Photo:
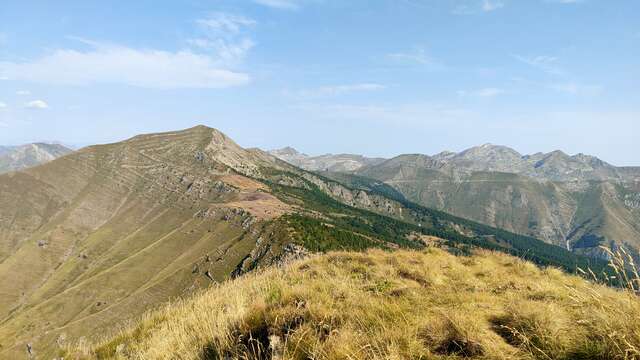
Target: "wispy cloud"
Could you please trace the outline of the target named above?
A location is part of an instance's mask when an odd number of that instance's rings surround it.
[[[16,95],[22,96],[26,96],[31,94],[32,93],[28,90],[18,90],[17,92],[16,90]]]
[[[187,43],[196,48],[215,54],[219,61],[228,66],[234,66],[241,62],[255,45],[255,43],[246,32],[258,23],[253,19],[238,15],[217,12],[210,14],[207,18],[201,19],[196,21],[203,33],[201,37],[187,40]]]
[[[200,38],[188,40],[187,43],[192,47],[174,52],[154,49],[139,49],[120,45],[77,39],[90,47],[90,50],[60,49],[38,59],[26,62],[0,62],[0,76],[10,79],[64,85],[86,85],[94,83],[114,83],[149,88],[169,89],[174,88],[222,88],[247,84],[251,80],[248,74],[231,70],[241,63],[255,44],[245,33],[245,29],[253,27],[256,23],[253,19],[242,16],[224,13],[212,13],[207,17],[196,21],[204,35]]]
[[[293,10],[297,10],[300,6],[298,2],[294,0],[254,0],[255,3],[265,6],[278,9]]]
[[[197,23],[210,31],[212,35],[227,37],[225,36],[234,35],[240,33],[244,28],[256,25],[256,21],[252,19],[240,15],[218,12],[210,14],[207,18],[196,20]]]
[[[524,56],[515,54],[511,56],[521,62],[549,74],[554,75],[565,75],[565,71],[561,69],[557,63],[558,59],[552,56]]]
[[[187,43],[195,47],[206,51],[210,51],[216,54],[218,64],[219,63],[228,66],[235,66],[245,59],[249,52],[255,45],[254,41],[248,38],[241,39],[235,42],[230,42],[223,39],[217,39],[200,38],[196,39],[191,39],[187,40]]]
[[[464,90],[460,91],[458,91],[458,95],[463,96],[471,96],[475,97],[488,98],[495,97],[499,95],[506,93],[503,89],[490,87],[488,88],[484,88],[476,90],[468,91]]]
[[[40,110],[49,108],[48,104],[45,101],[41,100],[34,100],[26,103],[25,104],[25,108],[32,109]]]
[[[4,109],[8,107],[8,105],[6,103],[2,102],[0,102],[0,109]]]
[[[603,90],[601,86],[597,85],[587,85],[570,82],[566,83],[559,83],[550,85],[549,87],[554,90],[565,94],[579,96],[595,96],[600,94]]]
[[[189,50],[174,52],[149,49],[136,49],[124,46],[111,44],[95,44],[89,51],[62,49],[32,61],[19,63],[13,62],[0,62],[0,74],[14,80],[61,85],[87,85],[97,83],[123,84],[137,87],[166,89],[177,88],[221,88],[247,84],[250,79],[249,75],[221,68],[220,63],[210,56],[195,53]]]
[[[87,85],[99,83],[118,84],[147,88],[165,89],[186,88],[223,88],[244,85],[251,81],[247,73],[235,70],[255,45],[245,32],[256,24],[254,20],[243,16],[217,12],[196,21],[199,31],[204,35],[200,38],[188,40],[189,47],[175,51],[170,51],[147,48],[134,48],[123,45],[73,38],[86,45],[89,49],[58,49],[48,54],[32,60],[20,62],[0,61],[0,77],[7,79],[59,85]]]
[[[350,84],[326,86],[313,89],[302,90],[294,93],[287,93],[290,95],[303,98],[311,98],[326,97],[337,96],[361,92],[371,92],[383,90],[387,87],[386,86],[374,83],[361,83],[357,84]]]
[[[386,55],[387,59],[388,59],[398,64],[416,66],[423,66],[432,70],[440,70],[445,67],[442,63],[430,55],[424,48],[420,47],[416,47],[410,51],[406,52],[402,52],[390,53]]]

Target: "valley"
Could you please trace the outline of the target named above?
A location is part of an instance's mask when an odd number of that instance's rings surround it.
[[[517,233],[538,238],[555,245],[564,247],[574,252],[590,256],[604,256],[597,246],[621,246],[636,250],[640,248],[640,213],[635,205],[640,183],[638,168],[618,168],[591,156],[581,154],[570,156],[558,151],[546,154],[522,155],[507,147],[486,144],[459,153],[445,152],[434,155],[401,155],[394,158],[369,164],[363,160],[349,171],[318,169],[311,160],[296,152],[298,166],[317,171],[329,177],[345,179],[343,174],[369,178],[391,186],[409,200],[427,207],[441,210],[458,216]],[[344,156],[340,156],[333,161],[340,162]],[[330,162],[330,156],[325,156],[325,162]]]

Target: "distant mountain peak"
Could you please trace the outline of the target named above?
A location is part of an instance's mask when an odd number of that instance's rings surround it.
[[[570,157],[570,156],[561,150],[555,150],[547,154],[547,156],[561,157],[566,158]]]
[[[272,150],[269,152],[273,153],[277,153],[282,155],[295,156],[304,155],[294,148],[289,146],[279,149]]]
[[[432,156],[433,158],[441,161],[445,161],[454,157],[458,154],[457,153],[450,151],[446,150]]]
[[[21,170],[48,162],[72,152],[73,150],[56,143],[50,143],[38,142],[17,146],[1,147],[0,152],[0,173]]]
[[[377,164],[385,160],[378,158],[369,158],[361,155],[349,154],[335,154],[329,153],[317,156],[312,156],[302,153],[291,147],[283,148],[269,151],[270,154],[278,158],[295,166],[311,171],[320,171],[349,172],[354,171],[368,165]]]
[[[479,146],[472,147],[468,149],[461,152],[460,154],[466,153],[481,152],[507,152],[516,154],[520,155],[517,151],[507,146],[501,145],[497,145],[490,143],[486,143]]]

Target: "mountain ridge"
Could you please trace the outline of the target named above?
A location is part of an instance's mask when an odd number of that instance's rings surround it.
[[[599,245],[616,246],[623,245],[637,250],[640,246],[640,213],[638,203],[640,196],[640,167],[616,167],[596,157],[583,154],[569,155],[559,150],[525,156],[506,146],[484,144],[457,153],[445,151],[433,156],[421,154],[404,154],[369,165],[363,165],[354,170],[320,171],[325,174],[340,172],[367,177],[384,182],[403,194],[406,198],[419,204],[510,231],[543,239],[547,242],[589,255],[604,256],[598,249]],[[309,169],[318,168],[306,166],[304,157],[297,165]]]
[[[413,155],[420,155],[435,160],[464,171],[490,171],[514,173],[554,181],[579,181],[620,179],[621,180],[632,180],[636,173],[640,173],[640,166],[614,166],[595,156],[582,153],[570,155],[561,150],[556,150],[546,153],[522,154],[508,146],[486,143],[457,152],[445,151],[432,155],[418,153],[408,154],[403,154],[390,158],[371,158],[363,155],[353,154],[328,154],[313,156],[302,153],[291,147],[267,151],[272,155],[299,167],[312,171],[358,171],[367,166],[375,166],[385,161],[391,160],[400,156]],[[341,166],[340,162],[353,161],[355,165],[349,166]]]

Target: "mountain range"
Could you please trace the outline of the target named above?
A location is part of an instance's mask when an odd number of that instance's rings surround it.
[[[60,144],[35,143],[17,146],[0,146],[0,173],[20,170],[50,161],[74,151]]]
[[[373,248],[392,250],[400,248],[415,249],[437,246],[457,254],[471,254],[477,247],[502,252],[528,259],[540,265],[552,265],[573,273],[578,268],[590,268],[599,273],[606,268],[605,262],[581,256],[542,241],[471,221],[413,203],[394,188],[378,180],[347,173],[314,173],[298,168],[259,149],[244,149],[218,130],[202,126],[166,133],[140,135],[114,144],[90,146],[41,165],[0,175],[0,358],[17,358],[24,355],[52,358],[81,338],[96,341],[105,334],[115,334],[124,324],[169,301],[251,271],[315,253],[337,250],[357,251]],[[388,167],[390,160],[363,165],[358,172]],[[343,180],[332,179],[324,174],[345,174]],[[401,166],[416,167],[414,161]]]
[[[363,177],[383,182],[398,191],[410,201],[492,226],[535,237],[578,253],[601,256],[599,245],[622,245],[634,249],[640,249],[640,167],[616,167],[592,156],[581,154],[570,156],[561,151],[523,155],[508,147],[486,144],[457,153],[447,151],[431,156],[420,154],[401,155],[388,160],[372,159],[357,155],[322,156],[325,166],[318,168],[316,158],[304,155],[290,148],[285,152],[272,150],[272,154],[308,170],[321,171],[326,176],[349,182],[348,177]],[[338,166],[345,158],[357,159],[348,169]]]

